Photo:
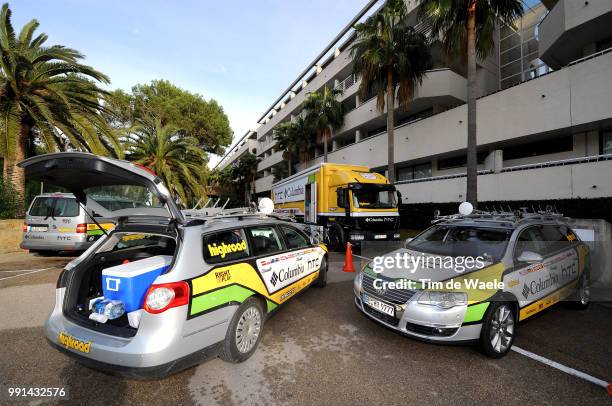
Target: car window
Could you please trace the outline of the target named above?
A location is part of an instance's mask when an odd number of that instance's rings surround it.
[[[547,251],[550,253],[554,253],[569,247],[570,245],[566,236],[562,234],[558,227],[553,225],[544,225],[541,229],[542,234],[546,242],[547,246]]]
[[[207,263],[215,263],[226,262],[248,257],[250,253],[249,248],[244,230],[240,229],[232,229],[206,235],[203,238],[203,254],[204,258]]]
[[[285,226],[281,226],[281,228],[286,240],[287,246],[290,249],[300,248],[305,247],[310,245],[310,243],[306,236],[301,233],[297,230],[292,227]]]
[[[79,206],[76,199],[70,198],[57,198],[55,204],[54,213],[54,217],[75,217],[79,215]]]
[[[34,216],[46,216],[50,214],[50,210],[53,205],[53,198],[49,197],[36,197],[29,211],[29,215]]]
[[[283,250],[282,243],[274,227],[268,226],[261,226],[257,227],[253,227],[249,229],[252,238],[254,254],[258,256],[261,255],[272,254]]]
[[[543,256],[547,253],[547,249],[544,238],[540,231],[538,227],[529,227],[521,232],[517,240],[515,251],[515,256],[518,257],[525,251],[530,251],[539,254]]]

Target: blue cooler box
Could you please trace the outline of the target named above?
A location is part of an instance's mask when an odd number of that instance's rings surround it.
[[[172,261],[172,256],[156,256],[107,268],[102,271],[102,282],[104,299],[119,300],[123,302],[125,306],[126,313],[142,308],[147,290],[153,283],[155,279],[169,268]]]

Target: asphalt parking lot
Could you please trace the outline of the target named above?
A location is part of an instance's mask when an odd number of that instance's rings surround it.
[[[342,258],[339,254],[333,262],[328,285],[325,289],[310,289],[292,301],[265,324],[263,340],[254,356],[242,364],[228,364],[216,359],[159,381],[141,381],[112,376],[88,369],[50,348],[43,337],[42,324],[52,306],[57,275],[70,257],[40,257],[24,253],[0,256],[0,364],[0,385],[68,386],[70,399],[79,403],[112,404],[152,403],[218,404],[346,404],[350,403],[419,404],[495,403],[501,404],[609,404],[612,398],[603,388],[515,352],[500,360],[489,360],[472,347],[431,345],[400,336],[372,322],[355,309],[352,302],[352,275],[340,272]],[[520,325],[515,342],[516,346],[608,382],[612,380],[612,307],[594,303],[587,311],[581,312],[557,306]]]

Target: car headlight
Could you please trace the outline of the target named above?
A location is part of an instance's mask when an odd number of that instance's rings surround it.
[[[350,239],[354,241],[363,240],[365,239],[365,236],[361,234],[351,234],[350,237]]]
[[[455,292],[433,291],[423,291],[417,300],[419,304],[427,305],[436,306],[442,309],[449,309],[456,306],[467,305],[467,294],[464,292]]]
[[[395,233],[393,236],[394,239],[399,239],[400,237],[400,233]]]

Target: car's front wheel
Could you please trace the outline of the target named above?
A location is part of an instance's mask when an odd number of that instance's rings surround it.
[[[264,314],[261,302],[255,298],[251,297],[240,305],[230,323],[221,351],[219,355],[223,360],[234,363],[242,362],[249,358],[255,351],[261,339],[264,319]]]
[[[480,337],[480,346],[485,355],[492,358],[500,358],[506,355],[509,351],[513,343],[517,323],[514,308],[509,302],[492,302],[485,316]]]

